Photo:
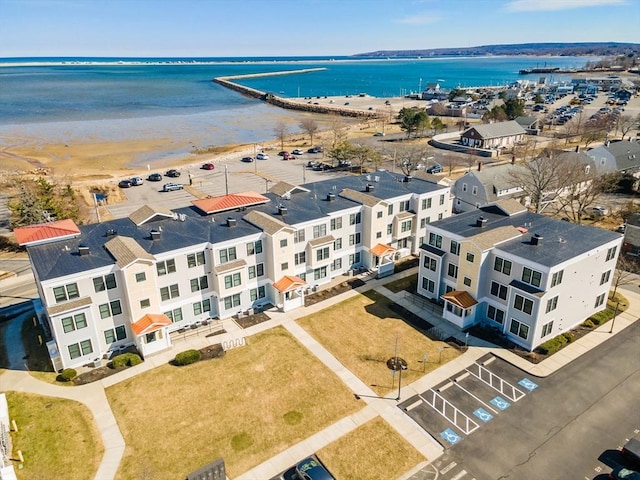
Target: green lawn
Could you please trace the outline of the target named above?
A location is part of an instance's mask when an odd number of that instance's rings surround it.
[[[17,462],[13,464],[19,480],[45,480],[54,479],[77,480],[90,480],[94,478],[104,451],[99,433],[96,428],[91,413],[85,406],[74,401],[16,392],[7,392],[10,417],[17,422],[18,432],[12,432],[14,459],[18,450],[22,451],[24,458],[23,468],[19,470]]]
[[[107,395],[127,445],[117,478],[125,480],[147,476],[156,480],[185,478],[188,473],[220,457],[224,458],[228,476],[233,478],[296,443],[359,409],[361,405],[339,379],[280,326],[247,339],[247,346],[229,350],[223,358],[199,362],[185,367],[162,366],[108,388]]]

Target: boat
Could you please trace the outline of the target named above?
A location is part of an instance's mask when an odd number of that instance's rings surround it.
[[[550,73],[554,73],[560,70],[560,68],[558,67],[538,67],[540,68],[523,69],[519,70],[519,74],[523,75],[526,74],[537,74]]]

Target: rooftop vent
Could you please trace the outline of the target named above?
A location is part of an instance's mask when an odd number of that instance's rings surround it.
[[[82,245],[81,244],[78,248],[78,252],[80,256],[82,256],[89,255],[90,251],[88,246]]]
[[[117,235],[117,231],[114,229],[110,229],[112,228],[106,230],[105,236],[109,237],[111,236],[115,236]]]
[[[531,245],[541,245],[542,243],[543,238],[541,235],[537,234],[535,234],[531,239]]]
[[[161,232],[158,230],[151,230],[150,234],[152,240],[159,240],[161,236]]]
[[[288,210],[287,207],[281,206],[279,206],[278,209],[278,213],[282,216],[288,215],[287,214]]]
[[[232,217],[228,217],[227,220],[227,226],[230,227],[234,227],[237,225],[237,221],[236,219]]]
[[[327,201],[334,201],[336,199],[336,195],[332,193],[328,193],[330,194],[327,194]]]
[[[375,188],[374,185],[370,184],[367,184],[366,187],[366,192],[373,192]]]
[[[487,219],[482,216],[480,216],[476,221],[476,226],[481,228],[487,225]]]
[[[407,183],[412,181],[412,176],[408,175],[406,175],[403,180],[403,181]]]
[[[380,176],[375,176],[374,179],[375,182],[379,182],[380,180]]]

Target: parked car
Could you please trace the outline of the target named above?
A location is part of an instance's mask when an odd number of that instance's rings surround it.
[[[149,181],[161,181],[162,179],[162,175],[159,173],[153,173],[149,175],[147,179]]]
[[[214,170],[215,166],[213,163],[206,163],[202,165],[201,169],[206,170]]]
[[[136,177],[132,177],[130,181],[133,186],[138,186],[143,185],[144,182],[142,178],[138,176],[134,176]]]
[[[130,188],[132,185],[132,183],[130,179],[124,179],[120,181],[118,185],[121,188]]]
[[[246,163],[250,163],[254,162],[254,161],[253,157],[243,157],[241,160],[241,161]]]
[[[163,189],[162,190],[163,192],[167,192],[179,190],[181,190],[185,187],[181,184],[173,183],[167,183],[163,185]]]
[[[308,161],[307,166],[307,168],[313,168],[320,163],[317,162],[315,161]]]
[[[385,136],[385,133],[383,132],[377,132],[373,135],[376,137],[381,137]]]
[[[293,160],[296,158],[295,155],[292,154],[288,152],[284,152],[283,155],[283,160]]]
[[[426,169],[426,173],[433,174],[441,173],[443,169],[441,165],[437,163],[432,166],[431,166]]]
[[[320,153],[318,149],[316,148],[318,147],[312,147],[307,150],[308,153],[317,154],[315,153]]]
[[[598,215],[603,216],[608,215],[609,212],[607,208],[600,206],[595,206],[587,209],[587,212],[592,214],[594,215]]]
[[[335,480],[333,476],[325,469],[323,465],[318,462],[315,458],[310,457],[297,464],[296,469],[298,475],[301,480]]]
[[[180,176],[181,174],[178,170],[174,169],[169,169],[165,174],[165,176],[173,178],[176,178]]]
[[[256,156],[257,159],[260,160],[267,160],[269,159],[269,155],[264,153],[258,153]]]
[[[295,155],[302,155],[304,154],[303,150],[299,149],[294,149],[291,153]]]
[[[620,480],[640,480],[640,473],[623,467],[618,465],[609,475],[609,479]]]

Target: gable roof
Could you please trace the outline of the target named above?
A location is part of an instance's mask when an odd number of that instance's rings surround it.
[[[364,192],[360,192],[349,188],[344,188],[340,193],[341,196],[348,199],[369,207],[373,207],[382,201],[382,200],[374,196]]]
[[[16,228],[15,227],[14,232],[19,245],[34,245],[46,243],[67,238],[72,238],[81,234],[80,230],[73,220],[68,219]]]
[[[443,295],[440,297],[446,300],[463,309],[470,308],[478,303],[467,291],[457,290]]]
[[[286,275],[272,285],[274,288],[282,293],[286,293],[287,292],[303,286],[308,283],[299,277]]]
[[[612,142],[607,146],[604,147],[614,156],[616,164],[616,169],[620,171],[632,168],[640,168],[640,142],[634,141],[622,141],[618,142]]]
[[[145,205],[130,214],[128,218],[137,226],[143,225],[143,224],[153,220],[158,219],[173,218],[173,214],[170,210],[159,207],[153,206]]]
[[[272,235],[285,228],[292,229],[289,225],[263,212],[254,210],[245,215],[243,218],[250,223],[261,229],[268,234]]]
[[[293,194],[298,193],[305,192],[309,192],[309,190],[305,188],[301,187],[282,181],[272,186],[269,190],[269,192],[282,197]]]
[[[109,253],[113,256],[116,261],[116,265],[121,269],[131,264],[137,260],[155,261],[153,256],[145,251],[133,238],[120,236],[117,236],[105,243],[105,247]]]
[[[237,193],[213,197],[209,197],[192,201],[193,204],[199,209],[206,214],[222,212],[239,208],[257,205],[269,202],[269,198],[251,191]]]
[[[381,257],[389,253],[395,252],[397,249],[389,245],[379,243],[370,249],[370,251],[374,256]]]
[[[536,123],[539,122],[539,118],[532,116],[517,116],[514,121],[516,122],[520,125],[525,128],[527,128]]]
[[[131,324],[132,329],[135,335],[138,336],[156,331],[172,324],[171,320],[165,314],[146,314],[137,321]]]
[[[505,137],[517,135],[522,135],[526,134],[525,130],[515,120],[510,121],[486,124],[475,125],[469,128],[462,133],[462,136],[465,136],[472,131],[476,131],[480,137],[484,139]]]

